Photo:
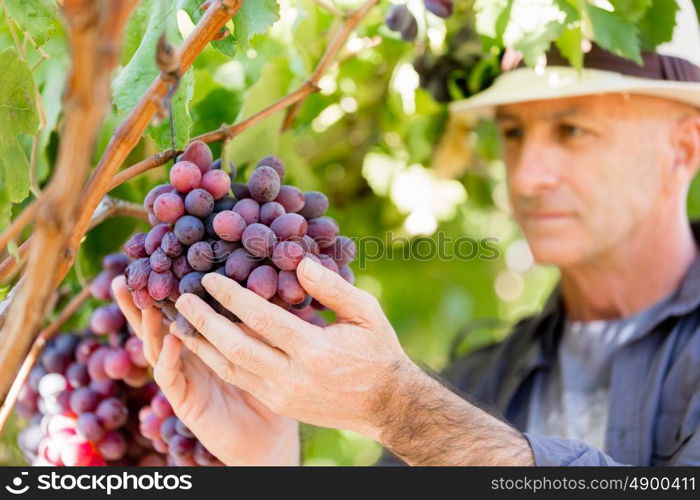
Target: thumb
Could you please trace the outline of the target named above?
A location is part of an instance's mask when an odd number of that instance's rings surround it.
[[[386,319],[376,298],[364,290],[355,287],[338,274],[328,269],[318,262],[306,256],[297,267],[297,277],[301,285],[308,293],[322,304],[336,313],[338,319],[353,323],[364,324],[370,323],[377,326],[385,323]]]

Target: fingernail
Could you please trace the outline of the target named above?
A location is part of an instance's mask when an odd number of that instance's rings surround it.
[[[311,258],[305,257],[302,263],[303,267],[302,271],[305,278],[310,281],[315,282],[320,281],[322,274],[321,266],[312,260]]]

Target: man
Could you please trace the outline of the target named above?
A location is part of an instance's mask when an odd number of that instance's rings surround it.
[[[504,342],[472,353],[446,371],[461,395],[422,370],[406,356],[376,299],[308,258],[297,269],[298,280],[311,295],[336,312],[338,323],[325,328],[310,325],[215,272],[202,281],[208,292],[243,321],[234,325],[194,295],[183,295],[175,306],[204,335],[185,339],[172,324],[168,332],[155,308],[140,311],[131,303],[123,278],[115,279],[114,292],[130,323],[145,342],[146,357],[154,366],[154,376],[178,415],[212,453],[226,464],[299,464],[298,422],[351,430],[377,440],[405,463],[417,465],[700,465],[700,227],[694,235],[686,215],[687,191],[700,163],[700,38],[697,22],[692,24],[684,59],[648,53],[641,69],[597,48],[587,55],[582,78],[552,55],[545,71],[521,69],[504,74],[489,91],[454,106],[453,112],[477,109],[494,111],[503,139],[510,203],[537,261],[558,266],[562,278],[540,316],[523,319]]]

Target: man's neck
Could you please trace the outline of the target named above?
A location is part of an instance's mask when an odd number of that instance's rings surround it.
[[[575,320],[586,321],[626,317],[649,307],[663,299],[677,289],[692,262],[696,257],[698,250],[687,220],[680,220],[666,225],[650,224],[634,232],[626,242],[595,261],[561,269],[561,290],[568,317]]]

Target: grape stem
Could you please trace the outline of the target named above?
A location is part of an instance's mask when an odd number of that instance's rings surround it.
[[[90,296],[90,289],[88,285],[66,305],[57,318],[41,331],[33,343],[21,367],[8,392],[7,396],[0,410],[0,436],[16,403],[20,391],[48,340],[56,334],[62,326],[83,304]]]

